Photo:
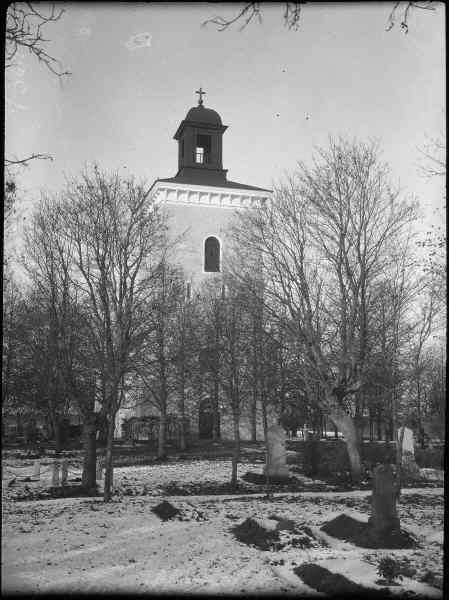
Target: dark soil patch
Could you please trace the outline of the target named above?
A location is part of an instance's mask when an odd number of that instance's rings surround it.
[[[363,548],[377,548],[398,549],[415,548],[419,546],[412,536],[403,530],[393,531],[380,537],[374,530],[370,523],[361,522],[347,515],[343,514],[324,524],[320,529],[327,534],[337,538],[354,544]]]
[[[28,451],[30,452],[23,453],[19,453],[14,457],[21,460],[33,460],[41,458],[42,454],[38,451]]]
[[[362,512],[371,512],[371,497],[357,498],[333,498],[333,502],[337,504],[342,504],[350,508],[355,508]]]
[[[268,517],[279,522],[275,530],[267,530],[256,521],[254,519],[248,518],[239,525],[235,526],[231,529],[237,539],[242,542],[249,545],[253,545],[260,549],[265,551],[270,550],[279,551],[286,547],[291,547],[305,549],[325,545],[321,541],[317,541],[312,532],[307,526],[299,527],[293,521],[275,516]],[[282,539],[279,532],[283,532]]]
[[[357,598],[379,598],[392,597],[389,589],[375,590],[359,585],[340,574],[336,574],[321,566],[311,563],[305,563],[294,569],[294,573],[307,585],[320,592],[327,594],[332,597],[335,596],[348,598],[352,597]]]
[[[300,483],[295,476],[285,477],[269,477],[268,482],[265,474],[256,473],[252,472],[246,472],[241,478],[248,483],[252,483],[260,485],[267,485],[284,486],[293,486]],[[303,489],[303,486],[300,487]]]
[[[50,487],[45,489],[32,490],[25,485],[24,493],[16,495],[12,499],[15,501],[24,501],[47,500],[75,497],[85,497],[92,496],[91,490],[85,486],[77,484],[79,485],[71,485]],[[99,492],[97,487],[95,495],[93,496],[98,496]]]
[[[170,483],[162,486],[163,493],[170,496],[175,495],[183,496],[198,495],[218,495],[227,494],[231,495],[236,494],[249,494],[260,493],[260,491],[243,484],[238,484],[237,486],[233,486],[229,483],[217,484],[192,484],[184,484]]]
[[[181,511],[168,502],[164,500],[159,504],[155,507],[150,510],[154,513],[163,521],[167,521],[181,515]]]
[[[248,545],[253,545],[262,550],[268,550],[272,549],[274,543],[279,541],[279,534],[277,530],[273,531],[268,531],[261,526],[254,520],[249,518],[248,518],[242,523],[232,528],[231,529],[237,539],[242,542]]]
[[[399,505],[410,505],[422,507],[431,507],[443,504],[444,500],[444,496],[432,495],[408,494],[406,495],[400,495],[398,502]]]

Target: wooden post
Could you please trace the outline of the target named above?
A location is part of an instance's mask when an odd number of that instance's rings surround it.
[[[66,458],[64,461],[63,459],[61,470],[61,485],[63,486],[67,485],[68,471],[68,461]]]
[[[40,479],[40,460],[36,460],[34,463],[34,469],[33,476],[38,479]]]
[[[52,482],[52,486],[54,487],[59,486],[59,469],[60,465],[59,461],[54,461],[53,463]]]

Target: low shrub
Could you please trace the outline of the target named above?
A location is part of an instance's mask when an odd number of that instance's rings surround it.
[[[440,447],[434,447],[422,449],[423,448],[415,448],[415,458],[417,463],[420,468],[427,468],[444,469],[444,447],[442,446]]]

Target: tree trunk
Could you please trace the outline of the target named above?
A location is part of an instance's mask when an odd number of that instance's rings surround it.
[[[381,441],[382,439],[382,425],[381,412],[379,407],[377,410],[376,426],[377,428],[377,437],[378,441]]]
[[[88,417],[83,427],[84,455],[82,479],[82,483],[88,490],[90,495],[96,495],[96,434],[95,415],[93,414],[92,416]]]
[[[363,436],[364,428],[363,417],[360,415],[356,415],[354,418],[354,422],[357,438],[357,442],[359,450],[360,455],[362,455],[363,443]]]
[[[218,375],[215,371],[214,376],[214,386],[212,400],[213,423],[212,432],[212,437],[213,441],[217,441],[220,439],[219,418],[219,380]]]
[[[61,424],[57,418],[56,418],[53,425],[54,433],[55,448],[55,452],[58,453],[62,450],[62,439]]]
[[[357,432],[353,418],[349,415],[345,413],[338,413],[340,414],[330,413],[330,417],[336,427],[342,432],[347,448],[351,472],[351,476],[353,483],[359,482],[361,478],[362,468]]]
[[[160,419],[159,423],[158,440],[157,459],[165,459],[167,454],[166,445],[166,428],[167,418],[165,409],[161,411]]]
[[[107,431],[106,451],[105,458],[105,471],[104,494],[104,502],[109,502],[112,496],[113,474],[113,441],[114,433],[115,417],[115,413],[109,416]]]
[[[235,410],[233,412],[233,422],[234,444],[234,449],[232,459],[232,467],[231,486],[236,487],[237,485],[237,467],[240,457],[240,433],[239,424],[240,418],[239,411]]]
[[[180,435],[179,442],[179,446],[182,451],[186,450],[187,445],[186,440],[186,429],[185,418],[185,414],[184,410],[181,414]]]
[[[254,442],[258,441],[257,440],[257,393],[254,389],[253,394],[251,408],[251,440]]]
[[[371,407],[369,410],[369,438],[370,442],[373,442],[374,438],[374,432],[373,413]]]
[[[403,444],[405,425],[402,425],[398,437],[395,437],[396,449],[396,474],[397,472],[396,481],[396,496],[399,500],[404,478],[402,460],[403,462]]]
[[[179,444],[180,450],[184,451],[186,448],[186,437],[185,414],[185,386],[184,377],[182,377],[182,380],[180,392],[180,420],[181,418]]]

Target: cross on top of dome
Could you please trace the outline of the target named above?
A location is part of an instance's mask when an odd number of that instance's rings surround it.
[[[199,95],[198,105],[201,106],[203,105],[203,101],[202,96],[207,94],[206,93],[206,92],[202,90],[202,87],[200,87],[195,93]]]

